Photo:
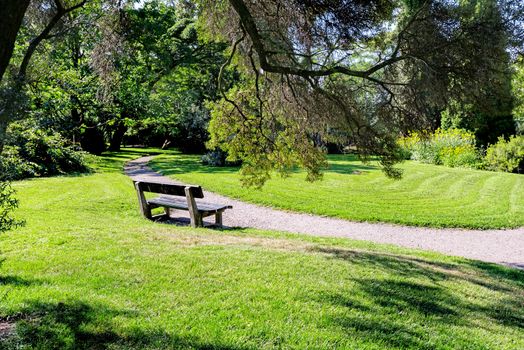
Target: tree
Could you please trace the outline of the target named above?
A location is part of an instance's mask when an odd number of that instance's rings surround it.
[[[142,135],[147,131],[142,140],[156,136],[164,136],[163,142],[171,142],[185,131],[197,131],[190,140],[199,143],[205,131],[200,129],[206,124],[198,122],[195,128],[191,127],[192,122],[184,119],[188,116],[197,116],[199,121],[203,119],[201,111],[205,116],[204,99],[216,99],[216,88],[207,88],[205,84],[209,85],[215,82],[220,66],[225,59],[223,53],[226,47],[224,43],[205,42],[200,38],[192,11],[185,11],[185,5],[148,2],[139,8],[128,6],[113,12],[105,21],[110,30],[102,35],[105,37],[94,51],[95,59],[95,70],[103,83],[109,87],[105,96],[106,104],[111,106],[111,111],[104,116],[104,125],[110,142],[110,150],[119,150],[125,134],[130,129],[136,136],[138,129]],[[202,82],[202,76],[207,78],[206,83]],[[109,47],[112,55],[106,55]],[[193,85],[192,89],[186,88],[189,84]],[[106,62],[106,57],[110,57],[110,62]],[[114,44],[107,44],[104,39]]]
[[[463,6],[469,8],[464,20],[486,23],[486,25],[479,27],[475,37],[471,37],[476,43],[464,43],[470,47],[476,47],[483,52],[482,54],[491,57],[490,69],[476,74],[485,74],[484,80],[490,83],[476,86],[467,83],[467,94],[460,96],[454,96],[449,99],[446,110],[442,114],[442,126],[446,128],[453,127],[474,131],[478,144],[485,146],[496,143],[500,136],[508,137],[515,133],[515,121],[512,113],[514,101],[511,88],[512,73],[510,63],[510,54],[507,50],[509,37],[504,25],[501,12],[495,0],[477,0],[473,1],[464,1]]]
[[[87,0],[83,0],[69,6],[65,5],[62,0],[55,0],[48,2],[36,2],[35,5],[43,12],[50,12],[48,21],[44,26],[40,33],[33,38],[29,43],[23,54],[23,57],[16,72],[13,77],[12,86],[2,90],[2,101],[0,101],[0,155],[3,149],[6,131],[9,123],[18,114],[20,107],[20,102],[19,95],[23,93],[27,77],[27,72],[30,61],[39,45],[45,40],[53,36],[52,31],[63,19],[68,14],[84,5]],[[28,7],[27,1],[19,1],[15,2],[7,0],[3,0],[8,11],[7,21],[1,23],[4,25],[13,27],[0,28],[5,30],[6,35],[0,41],[0,83],[4,74],[14,49],[14,41],[20,29],[23,17]]]
[[[6,137],[6,131],[9,124],[19,113],[21,98],[26,81],[27,70],[30,61],[40,43],[49,37],[53,29],[62,19],[65,15],[84,5],[85,1],[66,7],[61,0],[56,0],[50,5],[43,5],[36,1],[37,6],[41,5],[43,10],[52,9],[54,13],[41,32],[31,40],[24,53],[18,71],[14,75],[10,84],[5,83],[4,76],[15,50],[15,42],[21,27],[25,15],[30,4],[30,0],[0,0],[0,7],[5,14],[0,22],[0,85],[0,121],[0,172],[5,173],[4,165],[1,157]],[[0,185],[0,233],[18,225],[17,221],[10,216],[11,211],[17,206],[18,202],[13,197],[13,191],[7,182],[1,180]]]
[[[297,165],[307,168],[311,180],[319,177],[319,170],[325,163],[311,136],[320,133],[326,140],[336,135],[346,135],[363,155],[378,155],[388,175],[399,176],[392,165],[400,158],[395,138],[406,131],[438,127],[440,116],[451,96],[470,96],[479,91],[475,87],[489,85],[491,76],[493,53],[488,51],[478,34],[483,27],[496,31],[495,35],[505,35],[516,30],[514,25],[524,5],[514,0],[501,1],[499,7],[503,20],[501,26],[494,26],[486,17],[472,17],[473,8],[462,2],[436,1],[341,0],[331,1],[318,0],[298,1],[266,0],[262,1],[246,0],[212,1],[203,0],[203,22],[212,34],[230,41],[232,48],[231,62],[238,60],[250,78],[243,88],[225,92],[223,102],[216,105],[212,127],[212,144],[227,149],[231,158],[244,160],[244,172],[253,184],[261,184],[274,169],[285,173]]]
[[[515,120],[517,124],[517,132],[522,135],[524,134],[524,61],[522,56],[516,63],[514,67],[515,72],[512,83],[514,98],[515,96],[515,107],[514,112],[515,116]]]
[[[1,82],[13,53],[16,38],[26,11],[28,6],[29,6],[30,0],[0,0],[0,7],[4,13],[2,20],[0,22],[0,33],[3,33],[0,37],[0,82]]]

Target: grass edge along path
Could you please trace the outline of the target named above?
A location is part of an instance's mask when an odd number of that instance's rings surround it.
[[[351,156],[329,156],[330,166],[321,181],[308,184],[302,171],[298,171],[287,178],[274,177],[260,190],[246,189],[241,186],[238,168],[228,167],[219,168],[200,165],[199,156],[177,154],[156,156],[150,163],[151,168],[163,174],[184,182],[198,184],[210,191],[248,202],[288,210],[363,222],[381,222],[405,225],[442,228],[447,227],[477,229],[492,229],[515,228],[524,226],[524,175],[482,171],[421,164],[410,161],[400,164],[405,173],[401,180],[387,179],[375,163],[363,164]]]

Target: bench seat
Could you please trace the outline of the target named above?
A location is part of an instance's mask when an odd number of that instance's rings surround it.
[[[174,209],[189,210],[188,202],[187,202],[186,198],[180,198],[169,196],[160,196],[155,198],[146,200],[149,205],[153,205],[159,207],[169,207]],[[199,212],[204,212],[212,214],[222,211],[226,209],[232,209],[232,206],[228,205],[217,204],[200,202],[196,202],[197,208]]]

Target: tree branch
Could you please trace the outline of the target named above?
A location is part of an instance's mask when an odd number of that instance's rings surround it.
[[[54,0],[56,8],[57,6],[57,11],[46,26],[39,35],[32,40],[29,45],[19,69],[17,79],[19,82],[24,81],[27,73],[27,69],[30,61],[37,48],[41,43],[44,40],[48,38],[52,30],[65,15],[85,5],[88,0],[83,0],[79,3],[69,8],[65,8],[60,0]]]
[[[320,77],[332,75],[338,73],[350,76],[368,79],[374,73],[388,66],[411,57],[403,56],[392,57],[376,65],[365,71],[353,70],[343,66],[335,66],[320,70],[303,69],[289,66],[273,65],[268,60],[268,52],[264,46],[263,40],[256,25],[255,21],[243,0],[229,0],[231,5],[240,18],[241,24],[244,29],[249,36],[253,44],[253,48],[258,54],[260,66],[264,71],[281,74],[288,74],[306,77]]]

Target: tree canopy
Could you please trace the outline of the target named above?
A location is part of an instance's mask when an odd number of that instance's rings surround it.
[[[241,161],[247,185],[262,185],[275,169],[284,175],[297,166],[307,168],[310,180],[318,179],[325,164],[324,154],[332,143],[358,153],[364,158],[378,155],[387,174],[394,177],[401,175],[393,166],[402,157],[397,140],[410,132],[444,127],[460,127],[473,131],[480,145],[486,145],[515,132],[514,114],[519,105],[516,89],[511,86],[514,62],[522,53],[523,25],[523,5],[518,0],[375,0],[371,1],[349,0],[268,0],[172,1],[40,0],[31,2],[2,0],[5,6],[13,9],[2,23],[9,27],[1,41],[2,95],[0,119],[1,148],[5,142],[9,123],[19,120],[58,135],[90,152],[99,153],[108,147],[116,151],[123,142],[180,147],[188,151],[202,152],[205,147],[224,150],[231,161]]]

